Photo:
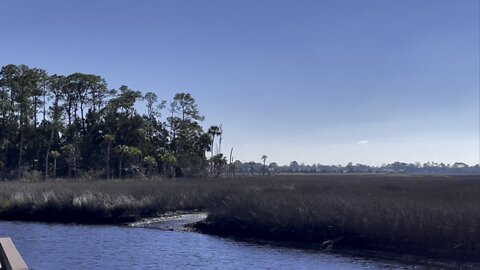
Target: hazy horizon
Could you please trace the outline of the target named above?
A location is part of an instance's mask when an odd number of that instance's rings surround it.
[[[207,117],[203,128],[222,124],[224,132],[222,150],[227,155],[234,147],[234,159],[259,162],[262,154],[268,155],[268,162],[287,164],[294,160],[300,163],[345,164],[349,162],[376,165],[398,161],[452,163],[459,161],[472,165],[480,163],[479,1],[243,1],[239,2],[213,1],[140,1],[17,1],[9,0],[0,2],[0,33],[5,40],[0,45],[0,60],[2,64],[23,64],[48,70],[50,74],[93,73],[104,77],[112,89],[124,84],[143,92],[152,91],[169,102],[176,92],[190,92],[198,102],[200,112]]]

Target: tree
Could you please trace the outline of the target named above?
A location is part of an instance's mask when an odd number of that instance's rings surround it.
[[[141,175],[146,169],[149,176],[161,171],[155,169],[164,166],[163,173],[177,176],[188,175],[206,175],[208,164],[205,152],[210,151],[213,165],[212,171],[218,172],[223,170],[224,156],[215,157],[215,151],[221,154],[221,126],[213,133],[205,132],[201,124],[204,118],[200,113],[194,98],[189,93],[177,93],[170,104],[171,116],[162,121],[160,112],[165,106],[166,101],[159,101],[157,94],[150,92],[144,95],[139,91],[122,86],[117,90],[109,90],[106,81],[98,75],[77,72],[66,76],[56,74],[51,76],[44,70],[23,65],[7,65],[0,68],[0,169],[3,177],[7,175],[21,177],[24,170],[38,170],[44,172],[44,180],[53,175],[58,176],[79,177],[88,171],[97,172],[104,170],[107,180],[113,176],[124,177],[125,173],[132,175]],[[143,116],[136,111],[136,103],[141,100],[146,101],[147,111]],[[111,164],[118,164],[118,168],[112,168]]]
[[[57,159],[60,155],[60,153],[61,152],[53,150],[55,151],[51,151],[50,154],[54,160],[53,171],[53,177],[56,177],[57,165]]]
[[[252,161],[248,162],[248,163],[250,167],[250,173],[253,178],[254,171],[254,168],[255,162],[253,161]]]
[[[177,159],[176,158],[173,154],[169,153],[159,153],[159,157],[161,161],[162,161],[164,165],[164,169],[163,171],[165,176],[170,178],[174,176],[175,176],[174,168],[177,163]]]
[[[139,148],[125,145],[119,145],[116,149],[119,156],[119,178],[123,178],[123,170],[125,170],[133,175],[143,175],[140,169],[140,164],[142,152]]]
[[[224,168],[224,167],[227,163],[226,157],[223,156],[221,153],[216,155],[211,159],[211,163],[213,164],[213,169],[212,176],[217,177],[219,177],[221,174]]]
[[[217,126],[212,126],[208,129],[207,133],[211,136],[211,147],[210,149],[211,153],[211,157],[213,157],[214,153],[214,147],[215,137],[220,135],[221,133],[221,131],[219,127]]]
[[[123,169],[123,164],[124,160],[128,157],[129,151],[128,146],[124,145],[118,145],[115,149],[119,157],[118,170],[118,176],[119,178],[123,178],[123,173],[122,175]]]
[[[46,86],[48,78],[47,72],[44,70],[35,68],[31,69],[29,67],[28,72],[29,79],[30,93],[32,101],[32,109],[31,114],[32,112],[33,125],[36,127],[38,123],[37,119],[37,115],[38,109],[42,107],[45,101],[41,99],[42,95],[45,98]]]
[[[19,123],[18,134],[19,141],[18,144],[18,156],[17,177],[20,178],[23,170],[23,155],[28,148],[28,142],[34,142],[34,140],[26,140],[30,137],[35,138],[36,118],[36,113],[38,108],[39,84],[37,83],[44,72],[38,69],[30,69],[28,66],[22,65],[19,66],[10,66],[13,73],[11,75],[10,87],[12,95],[13,110],[17,109]],[[35,158],[32,154],[29,159],[32,164]],[[33,146],[30,150],[34,148]]]
[[[67,144],[63,146],[62,147],[62,153],[68,165],[68,169],[67,174],[68,177],[72,177],[72,173],[75,178],[77,177],[78,169],[77,171],[78,154],[78,150],[76,146],[72,144]]]
[[[151,177],[154,169],[156,167],[157,163],[156,159],[152,156],[148,156],[144,157],[144,163],[147,167],[147,174],[150,178]]]
[[[170,127],[169,138],[169,151],[173,153],[177,160],[177,165],[175,169],[176,176],[180,176],[184,174],[191,175],[197,174],[206,167],[205,151],[209,148],[210,140],[207,144],[208,134],[204,133],[202,128],[199,123],[205,118],[199,114],[197,103],[196,105],[194,98],[189,94],[179,93],[175,95],[173,102],[170,105],[171,116],[167,118],[169,129]]]
[[[18,72],[18,67],[14,65],[6,65],[0,71],[0,97],[1,123],[0,134],[3,139],[2,155],[0,157],[4,157],[2,162],[4,167],[8,168],[11,167],[11,162],[13,158],[10,150],[15,150],[14,139],[18,131],[18,115],[16,112],[17,107],[15,103],[16,89],[16,79]]]
[[[65,77],[61,76],[54,75],[49,78],[48,82],[49,94],[53,100],[51,108],[50,106],[51,128],[50,136],[49,138],[45,155],[45,180],[48,180],[49,155],[51,152],[50,150],[53,143],[55,133],[59,128],[60,122],[61,120],[62,108],[59,104],[63,97],[63,89],[65,86]],[[56,174],[56,167],[54,170]],[[55,161],[55,167],[56,165],[56,159]]]
[[[236,165],[233,161],[233,152],[234,148],[232,146],[230,153],[229,158],[228,175],[235,176],[236,172]]]
[[[270,172],[268,173],[272,173],[274,176],[277,172],[277,171],[279,168],[278,164],[274,162],[273,162],[268,165],[269,169]]]
[[[155,93],[151,92],[147,92],[143,98],[148,103],[146,104],[147,110],[147,116],[152,119],[158,117],[161,115],[159,111],[163,109],[165,107],[166,101],[162,100],[159,104],[155,106],[155,105],[158,101],[158,97]]]
[[[219,127],[217,126],[212,126],[208,129],[207,133],[210,135],[211,141],[211,145],[210,150],[211,154],[210,161],[210,168],[212,176],[214,175],[214,163],[213,161],[214,151],[215,153],[214,148],[215,137],[220,135],[221,133],[221,131]]]
[[[128,87],[128,86],[123,85],[119,88],[120,92],[120,93],[109,102],[110,108],[111,109],[115,111],[119,111],[127,116],[132,116],[135,112],[134,105],[142,96],[140,91],[133,90]]]
[[[91,74],[88,74],[88,85],[89,99],[88,101],[91,107],[93,112],[98,112],[104,107],[105,99],[113,94],[113,91],[109,90],[106,83],[105,79],[99,76]]]
[[[105,134],[103,138],[107,147],[106,152],[106,174],[107,180],[109,180],[111,175],[110,172],[110,155],[112,143],[115,141],[115,135],[113,134]]]
[[[76,119],[77,110],[80,112],[80,120],[82,129],[85,131],[85,114],[87,108],[91,108],[93,112],[100,110],[103,100],[109,93],[105,80],[99,76],[91,74],[77,73],[70,74],[67,78],[68,83],[67,88],[69,92],[70,101],[74,109],[73,113]]]
[[[268,157],[267,155],[262,155],[261,159],[263,160],[263,175],[265,175],[266,171],[266,161]]]
[[[171,110],[172,114],[176,114],[180,117],[182,121],[203,121],[204,117],[200,115],[197,105],[194,98],[190,94],[186,93],[178,93],[174,96],[174,100],[171,104]]]
[[[293,172],[297,172],[299,167],[299,166],[297,161],[292,161],[289,166],[289,167],[292,173]]]

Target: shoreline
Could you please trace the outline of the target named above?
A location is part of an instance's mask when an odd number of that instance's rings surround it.
[[[468,254],[463,250],[459,250],[454,252],[450,249],[424,249],[420,247],[405,246],[399,245],[390,245],[372,240],[368,241],[357,236],[347,235],[338,235],[332,238],[331,237],[323,238],[317,235],[309,235],[305,234],[300,236],[291,232],[287,232],[267,230],[254,230],[250,228],[235,229],[232,227],[217,227],[211,224],[207,220],[192,224],[192,227],[198,232],[217,236],[242,240],[252,240],[255,242],[264,242],[278,244],[285,244],[294,246],[307,247],[328,252],[336,252],[343,253],[346,251],[355,251],[361,254],[384,254],[397,255],[393,257],[412,256],[428,260],[436,260],[448,262],[467,263],[475,264],[480,268],[480,255],[473,253]]]
[[[289,234],[281,236],[280,232],[272,234],[264,231],[244,230],[227,229],[214,226],[208,221],[208,217],[206,212],[191,211],[175,211],[160,214],[150,217],[138,217],[136,218],[130,217],[126,223],[125,219],[96,222],[92,222],[72,221],[66,222],[62,219],[0,219],[0,221],[37,222],[48,224],[58,224],[67,225],[71,224],[80,225],[103,225],[122,226],[134,228],[145,228],[169,231],[187,231],[194,232],[236,240],[258,244],[266,244],[290,248],[290,247],[337,254],[363,257],[368,258],[376,258],[407,263],[420,263],[426,266],[445,267],[448,269],[478,269],[480,266],[480,258],[476,254],[468,255],[457,253],[453,254],[446,250],[414,250],[404,247],[383,245],[378,243],[371,242],[367,245],[357,241],[346,241],[340,237],[336,239],[325,239],[321,240],[313,238],[308,240],[304,238],[296,238]],[[191,215],[201,215],[201,218],[192,221],[187,217]],[[171,221],[181,220],[180,224],[172,224]]]
[[[407,267],[414,265],[423,269],[480,269],[480,262],[468,261],[454,260],[446,258],[437,259],[437,258],[426,257],[413,254],[407,254],[380,250],[352,248],[344,248],[322,249],[317,245],[311,243],[307,243],[283,241],[272,240],[274,239],[240,237],[232,235],[222,235],[209,233],[205,235],[222,238],[228,241],[236,241],[245,243],[249,245],[254,245],[260,248],[263,246],[298,250],[299,252],[316,253],[318,252],[346,258],[378,261],[382,261],[386,263],[393,263]],[[136,229],[137,228],[146,228],[150,230],[159,230],[184,233],[186,232],[203,234],[203,232],[194,228],[177,230],[173,229],[159,229],[152,226],[127,226],[130,224],[105,224],[99,225],[92,225],[101,227],[110,226]],[[152,225],[160,218],[145,218],[138,223]],[[79,223],[71,224],[57,223],[58,226],[77,226],[88,225]],[[167,213],[166,216],[173,217],[178,213]],[[180,215],[188,215],[182,210]],[[40,224],[51,224],[53,223],[37,222]],[[36,222],[19,221],[17,222],[38,223]]]
[[[103,224],[122,225],[147,219],[152,223],[168,214],[209,212],[209,218],[190,227],[195,230],[208,234],[249,239],[296,242],[306,245],[316,245],[319,249],[332,250],[347,248],[371,249],[396,252],[400,254],[414,254],[432,258],[448,258],[465,261],[478,261],[480,257],[480,181],[474,176],[417,176],[403,177],[392,175],[377,176],[365,175],[324,175],[318,176],[280,176],[272,178],[212,179],[177,179],[158,181],[146,181],[135,179],[120,181],[95,180],[91,181],[21,182],[0,182],[0,219],[8,220],[87,224]]]
[[[161,230],[174,231],[195,231],[194,224],[204,221],[208,216],[208,212],[195,212],[178,211],[174,212],[168,212],[163,214],[158,217],[146,218],[133,222],[126,224],[126,226],[134,228],[148,228]]]
[[[372,245],[368,247],[364,246],[347,245],[323,248],[321,243],[307,242],[301,242],[293,240],[279,239],[260,237],[255,237],[251,235],[241,234],[233,234],[212,230],[204,230],[199,228],[195,226],[194,231],[201,233],[244,242],[260,245],[270,245],[288,248],[292,248],[306,250],[316,252],[325,252],[331,254],[337,254],[343,256],[347,256],[367,258],[372,258],[408,264],[419,264],[426,267],[433,267],[433,269],[467,269],[469,270],[480,269],[480,259],[474,260],[451,257],[439,257],[439,254],[424,254],[408,252],[401,252],[391,248],[382,249],[386,246],[376,246]],[[478,259],[478,256],[473,257]]]

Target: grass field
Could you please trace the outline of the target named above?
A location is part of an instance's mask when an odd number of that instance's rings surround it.
[[[247,237],[315,243],[328,247],[334,246],[347,247],[378,248],[411,253],[471,259],[480,256],[480,176],[417,176],[395,175],[324,175],[300,176],[290,175],[271,178],[145,180],[106,181],[86,181],[78,182],[62,180],[42,183],[20,182],[0,182],[0,219],[31,220],[52,222],[113,223],[131,221],[143,217],[148,217],[169,211],[183,210],[188,211],[201,210],[210,212],[209,220],[196,226],[202,231],[219,234]]]

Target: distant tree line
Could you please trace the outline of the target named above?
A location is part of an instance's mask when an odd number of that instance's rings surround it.
[[[418,162],[414,163],[396,162],[379,166],[372,166],[361,164],[354,164],[351,162],[346,165],[329,165],[315,164],[307,165],[293,160],[289,165],[278,165],[275,161],[265,166],[265,161],[262,156],[262,162],[253,162],[255,161],[246,162],[236,161],[229,165],[234,167],[237,174],[252,175],[274,175],[284,173],[301,173],[305,174],[314,173],[400,173],[423,174],[480,174],[480,165],[478,164],[471,166],[462,162],[456,162],[453,164],[448,164],[432,162],[428,162],[422,164]]]
[[[214,153],[214,138],[221,135],[221,129],[214,127],[205,132],[200,123],[205,119],[200,113],[194,98],[189,93],[177,93],[169,104],[165,101],[161,101],[155,93],[149,92],[144,94],[125,85],[117,89],[109,89],[106,80],[97,75],[81,73],[66,75],[48,74],[46,70],[11,64],[2,67],[0,73],[0,178],[20,178],[34,174],[38,177],[46,179],[50,177],[80,177],[89,176],[109,178],[136,177],[145,177],[157,175],[174,176],[195,176],[212,174],[227,163],[221,152]],[[146,109],[144,114],[138,113],[135,107],[138,102],[145,104]],[[162,118],[161,110],[168,109],[167,118]],[[206,151],[212,151],[210,161],[206,157]]]

